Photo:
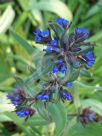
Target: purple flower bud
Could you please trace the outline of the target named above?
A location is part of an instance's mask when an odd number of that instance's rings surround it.
[[[58,48],[53,48],[53,52],[54,51],[58,53],[60,52],[60,49]]]
[[[49,46],[45,49],[43,50],[46,51],[48,53],[54,52],[53,51],[53,47]]]
[[[92,51],[88,51],[90,52],[86,53],[86,58],[90,60],[94,60],[95,59],[93,55]]]
[[[50,45],[53,46],[57,46],[58,45],[58,41],[56,40],[51,40]]]
[[[69,21],[64,19],[63,20],[63,27],[66,28],[67,28],[68,24],[69,24]]]
[[[16,105],[14,106],[18,106],[21,105],[25,100],[26,102],[26,95],[24,90],[19,89],[18,88],[15,92],[9,95],[7,95],[7,98],[11,100],[12,104]]]
[[[41,38],[41,37],[37,35],[35,38],[35,42],[38,43],[40,43],[42,39]]]
[[[49,101],[49,96],[48,95],[44,95],[40,94],[36,97],[39,101],[40,100],[44,102]]]
[[[48,91],[43,91],[39,93],[36,95],[36,99],[41,101],[46,102],[50,101],[50,100],[52,93],[50,90]]]
[[[16,114],[21,118],[29,117],[33,115],[35,112],[35,110],[29,107],[28,107],[26,108],[25,108],[19,111],[16,111]]]
[[[73,85],[72,82],[70,82],[65,85],[69,88],[72,88]]]
[[[66,29],[69,23],[70,22],[62,18],[58,18],[57,21],[57,23],[65,29]]]
[[[60,65],[64,64],[63,63],[63,60],[61,59],[59,59],[57,63]]]
[[[65,74],[67,70],[66,66],[62,66],[60,70],[61,73]]]
[[[87,64],[90,69],[93,65],[95,61],[94,60],[91,60],[87,61]]]
[[[58,67],[54,67],[52,70],[52,74],[53,73],[57,75],[59,71]]]
[[[35,33],[37,35],[41,35],[41,33],[40,29],[37,29]]]
[[[82,42],[88,38],[89,33],[87,29],[83,28],[77,28],[75,32],[75,39],[77,43],[80,42]]]
[[[94,116],[95,118],[94,113],[91,113],[91,115],[90,113],[88,117],[89,121],[94,121]]]
[[[86,56],[86,63],[90,69],[92,67],[95,61],[95,59],[91,51],[90,50],[87,54],[86,52],[85,58]]]
[[[65,90],[60,90],[60,95],[63,101],[64,100],[72,101],[73,97]]]
[[[49,30],[45,29],[47,30],[44,30],[41,34],[42,37],[44,38],[48,38],[49,36]]]

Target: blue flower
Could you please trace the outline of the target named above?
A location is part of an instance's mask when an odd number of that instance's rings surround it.
[[[53,51],[59,53],[60,51],[60,49],[58,48],[53,48]]]
[[[90,121],[94,121],[94,116],[95,118],[94,113],[90,113],[92,114],[89,114],[88,119]]]
[[[45,51],[48,53],[52,53],[53,51],[53,47],[51,46],[47,46],[47,48],[42,50]]]
[[[87,64],[90,69],[93,65],[95,61],[93,60],[89,60],[91,61],[87,61]]]
[[[21,118],[23,118],[31,116],[35,113],[35,110],[29,107],[27,108],[25,108],[19,111],[16,111],[16,114]]]
[[[64,90],[60,90],[60,95],[63,101],[64,100],[72,101],[73,97],[66,91]]]
[[[86,53],[85,58],[86,56],[86,62],[89,68],[91,68],[93,65],[95,61],[95,57],[93,56],[92,51],[88,51],[90,52]]]
[[[48,95],[44,95],[40,94],[36,97],[39,101],[40,100],[44,102],[49,101],[49,96]]]
[[[67,28],[68,24],[69,24],[69,21],[64,19],[63,20],[63,27],[66,28]]]
[[[20,110],[22,111],[17,111],[16,113],[19,117],[24,118],[24,117],[29,116],[29,112],[28,111]]]
[[[61,18],[58,18],[57,21],[57,23],[65,29],[66,29],[69,23],[69,21],[65,19]]]
[[[36,32],[33,33],[37,36],[35,36],[35,41],[36,43],[40,43],[41,41],[41,33],[40,29],[37,29]]]
[[[61,73],[65,74],[67,70],[66,66],[63,65],[60,70]]]
[[[45,52],[50,53],[54,52],[59,53],[61,51],[59,50],[61,49],[50,46],[47,46],[45,50],[44,48],[43,51],[47,51]]]
[[[15,92],[9,95],[7,95],[7,98],[11,100],[11,101],[14,106],[18,106],[21,105],[25,100],[26,102],[26,95],[24,91],[25,90],[17,89]]]
[[[47,38],[49,37],[49,30],[45,29],[41,34],[42,37]]]
[[[37,35],[41,35],[41,33],[40,29],[37,29],[35,33]]]
[[[50,39],[50,34],[48,29],[46,29],[41,32],[40,29],[37,29],[35,33],[34,31],[35,37],[35,42],[37,43],[50,42],[51,38]]]
[[[60,65],[63,65],[64,61],[61,59],[59,59],[57,63]]]
[[[57,18],[57,23],[62,26],[63,24],[62,25],[63,19],[61,18]]]
[[[88,51],[90,52],[86,53],[86,57],[90,60],[94,59],[92,51]]]
[[[50,45],[53,46],[57,46],[58,45],[58,41],[56,40],[51,40]]]
[[[59,71],[58,67],[57,66],[52,69],[52,73],[56,74],[57,75]]]
[[[56,64],[52,70],[52,73],[56,74],[57,76],[58,72],[60,72],[64,74],[66,74],[67,68],[65,64],[63,59],[59,59]]]
[[[41,101],[46,102],[50,100],[51,96],[51,90],[50,92],[46,91],[42,91],[44,92],[40,92],[40,93],[36,95],[36,99]]]
[[[89,33],[87,29],[83,28],[76,28],[75,34],[75,38],[76,42],[82,42],[88,38]]]
[[[72,88],[73,85],[72,82],[70,82],[65,85],[69,88]]]
[[[41,38],[41,37],[37,35],[35,38],[35,42],[38,43],[40,43],[42,39]]]
[[[12,101],[12,103],[15,107],[16,106],[20,105],[18,101]]]

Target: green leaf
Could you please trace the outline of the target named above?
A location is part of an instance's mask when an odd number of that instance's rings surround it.
[[[9,117],[16,125],[20,127],[27,136],[31,136],[35,134],[33,132],[32,134],[32,130],[31,127],[26,124],[25,125],[26,121],[25,123],[24,119],[22,119],[15,114],[14,112],[10,113],[11,112],[7,113],[9,112],[5,113],[5,115]],[[26,125],[26,127],[24,126]]]
[[[48,125],[48,121],[47,121],[43,118],[37,114],[38,115],[35,115],[27,121],[27,125],[41,125],[39,126],[44,125]]]
[[[18,18],[14,24],[14,30],[17,31],[23,24],[27,18],[28,14],[27,12],[23,12]]]
[[[18,0],[19,3],[23,9],[23,10],[27,10],[28,12],[28,0]]]
[[[2,34],[6,32],[10,27],[14,19],[15,15],[15,13],[11,5],[8,5],[8,6],[1,17],[0,18],[0,34]],[[9,15],[9,16],[8,17],[8,15]]]
[[[95,5],[91,7],[87,13],[86,18],[87,16],[87,18],[92,16],[96,14],[97,13],[102,10],[102,0],[98,0],[98,1]]]
[[[44,103],[40,102],[39,101],[36,105],[37,110],[41,117],[50,122],[51,121],[51,117],[50,117],[46,108],[45,107]]]
[[[99,58],[101,59],[102,57],[102,46],[101,42],[99,43],[97,43],[97,45],[94,50],[95,51],[95,55]],[[98,62],[98,64],[99,64],[99,63]],[[100,67],[99,66],[99,68],[100,68]]]
[[[91,107],[92,110],[101,115],[102,115],[102,102],[99,101],[94,99],[88,99],[86,100],[81,100],[81,102],[84,106]]]
[[[76,124],[76,117],[72,117],[74,118],[69,121],[68,122],[68,123],[65,128],[62,136],[69,136],[67,135],[71,132],[69,132],[72,127]]]
[[[49,104],[48,106],[48,110],[50,113],[54,122],[55,122],[56,126],[55,132],[56,130],[56,136],[61,136],[61,134],[66,124],[67,118],[67,116],[65,108],[63,104],[62,103],[59,103],[55,104]]]
[[[36,9],[45,11],[49,11],[54,13],[60,16],[61,17],[71,20],[72,20],[72,14],[69,8],[62,2],[58,0],[48,0],[50,1],[46,0],[42,0],[38,2],[36,2],[36,3],[32,0],[30,4],[30,9]],[[59,10],[60,8],[60,12]]]
[[[0,122],[11,121],[12,121],[9,117],[3,114],[0,114]]]
[[[72,127],[68,133],[68,136],[70,133],[70,136],[101,136],[102,130],[102,126],[100,124],[96,124],[92,123],[89,124],[85,127],[84,127],[79,123],[75,123],[77,124],[73,126],[75,127]]]
[[[15,40],[20,43],[20,44],[30,55],[34,52],[34,48],[30,45],[21,37],[16,33],[13,31],[11,31],[11,33]]]
[[[93,89],[94,91],[94,89],[98,90],[102,90],[102,87],[100,85],[99,87],[95,86],[87,85],[81,82],[77,81],[75,81],[76,85],[79,87],[89,89]]]
[[[102,32],[99,32],[87,40],[89,42],[96,42],[102,39]]]

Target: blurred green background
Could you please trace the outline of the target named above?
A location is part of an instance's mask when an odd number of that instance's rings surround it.
[[[90,107],[98,114],[102,115],[102,53],[102,0],[0,0],[0,136],[61,136],[102,136],[102,126],[99,124],[90,124],[84,129],[79,122],[77,122],[75,118],[66,120],[67,113],[76,111],[80,105]],[[48,21],[52,20],[56,20],[57,17],[62,17],[69,20],[73,22],[72,25],[72,30],[76,27],[85,27],[90,31],[90,35],[89,42],[95,42],[96,44],[94,51],[96,57],[96,61],[93,67],[90,72],[86,70],[81,71],[81,75],[75,85],[75,89],[77,94],[74,94],[75,99],[73,104],[69,104],[67,103],[63,106],[58,104],[52,106],[49,110],[52,116],[53,121],[48,120],[46,116],[47,112],[43,109],[42,105],[39,110],[41,115],[37,114],[30,119],[26,122],[23,120],[18,118],[15,113],[11,112],[14,108],[6,98],[6,94],[14,89],[15,86],[20,84],[24,81],[29,92],[35,90],[39,89],[39,87],[36,87],[36,83],[29,85],[31,81],[37,80],[36,74],[35,72],[37,68],[39,61],[43,55],[42,46],[34,44],[34,37],[33,32],[38,28],[44,29],[44,28],[48,27]],[[31,53],[33,48],[33,54]],[[84,77],[81,76],[84,75]]]

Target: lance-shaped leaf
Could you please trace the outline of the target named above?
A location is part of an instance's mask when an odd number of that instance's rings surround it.
[[[65,108],[63,104],[62,103],[59,103],[55,104],[49,104],[48,106],[48,110],[50,113],[52,118],[55,123],[56,127],[55,132],[56,132],[56,136],[61,136],[62,133],[67,121],[67,116]]]
[[[34,50],[34,48],[30,45],[21,37],[16,33],[13,31],[11,31],[11,33],[15,40],[20,43],[20,45],[29,53],[27,54],[31,54],[29,55],[33,54]]]

